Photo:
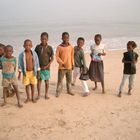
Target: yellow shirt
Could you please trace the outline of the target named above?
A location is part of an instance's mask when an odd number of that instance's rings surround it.
[[[74,65],[74,51],[73,47],[69,44],[68,46],[65,46],[62,44],[58,46],[56,52],[56,59],[59,64],[59,69],[66,69],[71,70],[73,65]]]

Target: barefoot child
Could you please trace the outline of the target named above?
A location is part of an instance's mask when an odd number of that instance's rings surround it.
[[[67,92],[68,94],[73,96],[74,95],[71,91],[71,87],[72,71],[74,63],[74,52],[73,48],[69,42],[69,33],[65,32],[62,35],[62,40],[63,42],[57,47],[56,54],[56,59],[59,65],[58,75],[58,79],[56,93],[56,97],[60,97],[59,96],[62,91],[63,87],[63,79],[65,75],[66,77]]]
[[[7,92],[6,97],[12,97],[16,94],[15,93],[14,89],[12,85],[9,85],[8,89],[7,87]],[[0,43],[0,58],[4,56],[5,52],[4,49],[5,51],[5,45]],[[0,63],[0,71],[2,69],[2,65]],[[0,78],[1,78],[1,77],[0,76]]]
[[[18,103],[18,107],[22,107],[22,105],[20,103],[20,99],[19,94],[17,81],[16,76],[16,59],[13,55],[12,57],[13,51],[13,47],[9,45],[8,44],[5,48],[5,55],[0,58],[0,60],[2,68],[2,78],[3,76],[2,80],[3,92],[4,104],[3,102],[2,106],[6,105],[6,101],[7,93],[9,86],[12,85],[16,94]]]
[[[50,73],[50,66],[54,59],[54,53],[52,48],[49,44],[48,46],[48,33],[44,32],[41,35],[41,44],[37,45],[35,49],[36,52],[38,56],[41,70],[40,71],[40,79],[39,77],[37,86],[38,90],[38,95],[37,99],[41,98],[40,97],[41,87],[42,80],[46,81],[45,82],[45,99],[49,99],[48,94],[49,85]]]
[[[101,43],[102,37],[100,34],[96,34],[94,40],[95,40],[95,44],[91,46],[91,61],[89,69],[89,78],[92,79],[90,80],[95,82],[95,88],[92,90],[96,90],[97,88],[97,82],[101,82],[102,88],[102,93],[105,93],[104,82],[104,69],[103,60],[103,56],[107,55],[106,54],[104,48],[104,44]]]
[[[83,47],[84,45],[84,40],[85,42],[84,38],[80,37],[79,37],[77,41],[77,46],[74,47],[74,65],[73,76],[73,80],[72,84],[74,87],[76,80],[76,79],[79,75],[80,76],[82,66],[83,67],[85,71],[87,69],[86,64],[84,53]],[[89,91],[87,83],[85,80],[81,80],[82,85],[84,92],[83,96],[87,96],[89,95]]]
[[[24,49],[25,49],[19,56],[19,74],[18,78],[20,81],[21,77],[21,71],[23,74],[23,84],[24,84],[26,89],[27,99],[26,98],[25,103],[29,102],[30,100],[30,95],[29,90],[31,87],[31,100],[34,104],[36,101],[34,98],[34,85],[38,84],[37,83],[37,78],[35,77],[39,75],[40,66],[39,68],[39,65],[38,57],[36,53],[37,52],[35,52],[31,50],[32,46],[32,41],[28,39],[24,41]]]
[[[137,46],[135,42],[133,41],[129,41],[127,44],[127,53],[126,51],[123,55],[123,59],[122,61],[124,64],[123,77],[120,85],[119,92],[118,96],[121,97],[122,91],[126,80],[129,79],[129,84],[128,95],[131,95],[131,92],[133,87],[135,74],[136,74],[136,63],[138,59],[138,55],[135,51],[134,53],[134,50]]]

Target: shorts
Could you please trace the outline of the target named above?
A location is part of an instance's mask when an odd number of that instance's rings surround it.
[[[35,75],[34,77],[34,72],[32,71],[27,71],[25,76],[23,76],[23,84],[26,86],[31,84],[32,85],[36,85],[37,83],[37,79]]]
[[[2,81],[2,86],[5,87],[11,87],[9,86],[13,85],[17,86],[18,85],[17,78],[15,77],[11,78],[3,78]]]
[[[49,80],[50,78],[50,71],[48,70],[41,70],[40,73],[40,79],[43,80]]]

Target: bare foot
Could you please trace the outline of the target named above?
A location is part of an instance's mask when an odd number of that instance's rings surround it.
[[[74,93],[70,92],[66,93],[72,96],[74,96]]]
[[[130,88],[128,91],[128,95],[132,95]]]
[[[37,101],[38,100],[32,99],[32,103],[36,103]]]
[[[58,98],[59,97],[59,93],[56,93],[55,97]]]
[[[19,103],[18,106],[20,108],[22,108],[24,106]]]
[[[97,88],[97,86],[96,86],[91,90],[96,90]]]
[[[40,96],[38,96],[37,95],[36,100],[39,100],[40,98]]]
[[[121,92],[119,92],[118,97],[121,97]]]
[[[87,92],[83,94],[83,97],[85,97],[89,95],[91,93]]]
[[[73,86],[75,86],[75,84],[73,83],[70,84]]]
[[[46,96],[45,97],[46,100],[50,99],[50,97]]]
[[[3,103],[2,102],[1,107],[3,107],[7,104],[5,103]]]
[[[24,102],[25,104],[31,101],[29,100],[31,99],[26,99]]]
[[[106,93],[105,90],[102,90],[102,93],[105,94]]]

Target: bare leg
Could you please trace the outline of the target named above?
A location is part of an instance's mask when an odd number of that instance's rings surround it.
[[[20,108],[23,107],[20,103],[20,99],[19,95],[18,86],[14,85],[13,86],[13,87],[15,91],[18,103],[18,107]]]
[[[31,84],[30,87],[31,85],[31,90],[32,102],[35,103],[36,103],[36,100],[34,98],[34,85]]]
[[[40,99],[41,87],[42,80],[38,80],[37,88],[38,92],[38,95],[36,99],[38,99],[36,100]]]
[[[131,90],[130,88],[128,91],[128,95],[132,95]]]
[[[0,106],[5,106],[6,104],[6,100],[7,92],[7,88],[5,86],[3,89],[3,93],[4,103]]]
[[[45,80],[45,99],[49,99],[48,94],[49,84],[49,80]]]
[[[95,90],[97,89],[97,82],[95,82],[95,87],[92,89]]]
[[[27,98],[25,101],[25,103],[28,103],[30,101],[29,88],[30,85],[27,85],[26,87],[25,85]]]
[[[105,92],[104,81],[101,82],[102,88],[102,92],[104,95]]]
[[[118,95],[118,97],[121,97],[122,92],[120,91]]]

